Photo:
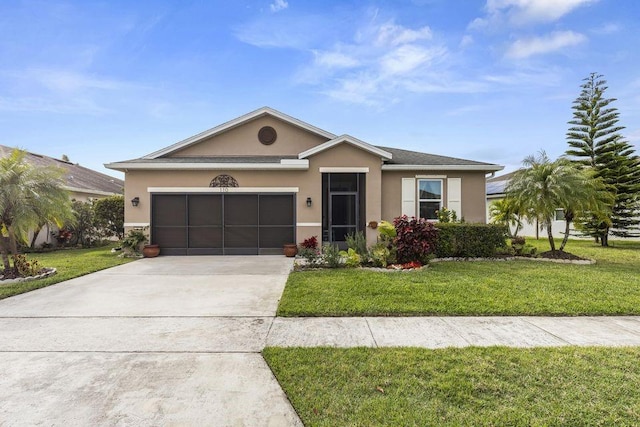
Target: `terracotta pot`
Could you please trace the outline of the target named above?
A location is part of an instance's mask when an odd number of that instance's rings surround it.
[[[296,256],[298,252],[298,248],[296,244],[285,244],[283,247],[283,252],[286,257],[294,257]]]
[[[368,224],[368,226],[372,229],[376,230],[378,226],[378,222],[376,221],[370,221]]]
[[[157,257],[160,253],[160,249],[159,245],[145,245],[143,248],[142,252],[144,257],[147,258]]]

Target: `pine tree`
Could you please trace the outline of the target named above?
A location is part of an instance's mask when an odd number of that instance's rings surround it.
[[[610,105],[617,99],[603,96],[608,87],[602,75],[593,72],[584,81],[580,95],[573,103],[573,120],[569,121],[570,127],[567,133],[567,141],[570,147],[565,154],[574,161],[586,168],[592,168],[596,177],[601,177],[607,189],[613,195],[610,218],[597,217],[583,218],[577,226],[585,234],[598,238],[603,246],[607,246],[609,234],[621,237],[632,237],[640,235],[638,227],[640,223],[640,161],[633,148],[619,133],[625,127],[618,125],[619,115],[618,109]]]

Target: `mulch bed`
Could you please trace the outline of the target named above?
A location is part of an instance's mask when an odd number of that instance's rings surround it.
[[[549,259],[570,260],[586,260],[586,259],[570,253],[568,252],[556,250],[557,251],[549,251],[543,252],[539,254],[540,257]]]
[[[17,273],[13,270],[5,271],[7,270],[0,270],[0,280],[4,280],[15,279],[19,277]]]

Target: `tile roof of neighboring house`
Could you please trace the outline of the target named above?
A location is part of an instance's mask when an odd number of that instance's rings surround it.
[[[385,163],[390,164],[423,165],[450,165],[463,166],[467,165],[488,166],[495,166],[494,164],[486,163],[463,159],[424,153],[406,150],[396,148],[377,146],[380,148],[393,154],[393,158]]]
[[[67,189],[78,192],[83,192],[97,194],[123,194],[124,181],[120,179],[95,171],[73,163],[29,152],[26,152],[26,161],[32,165],[41,167],[50,166],[60,167],[66,171],[65,177]],[[0,157],[4,157],[10,155],[14,148],[0,145]]]

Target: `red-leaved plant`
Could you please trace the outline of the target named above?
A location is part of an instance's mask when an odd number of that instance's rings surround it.
[[[316,250],[318,247],[318,243],[317,236],[312,236],[312,237],[305,239],[300,245],[302,248]]]
[[[394,219],[394,224],[397,235],[394,239],[394,243],[397,251],[397,259],[398,263],[402,264],[414,262],[425,263],[429,255],[434,252],[437,235],[437,230],[433,224],[422,218],[417,219],[414,217],[409,218],[405,215]]]

